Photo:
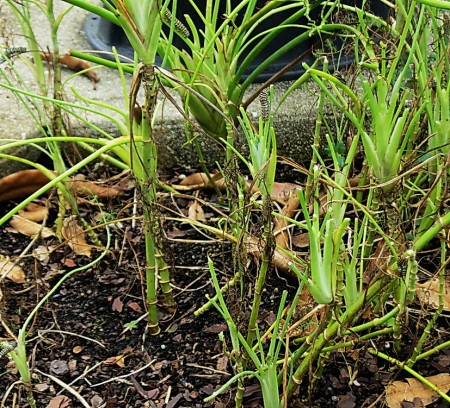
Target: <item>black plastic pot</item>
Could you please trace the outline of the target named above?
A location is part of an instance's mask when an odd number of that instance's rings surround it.
[[[122,29],[108,21],[100,18],[96,15],[90,14],[87,18],[85,29],[87,40],[93,49],[110,52],[112,45],[116,47],[119,54],[132,59],[133,51]],[[315,48],[323,48],[320,39],[316,37],[311,37],[286,53],[257,78],[257,82],[264,82],[269,78],[301,55],[306,55],[303,59],[293,66],[282,76],[283,80],[296,79],[303,73],[302,62],[306,62],[310,64],[314,61],[313,53]],[[297,27],[289,27],[277,36],[252,63],[246,72],[247,76],[251,72],[263,61],[291,40],[302,34],[304,29]],[[340,52],[343,44],[337,37],[332,39],[334,57],[329,58],[331,68],[335,70],[348,65],[353,61],[353,57]],[[188,0],[178,1],[177,18],[185,24],[184,15],[189,14],[198,28],[202,29],[202,22]],[[293,12],[289,10],[278,14],[260,24],[254,32],[254,36],[273,27],[277,27]],[[381,17],[386,17],[388,13],[388,8],[378,0],[373,0],[370,7],[371,12]],[[309,18],[319,20],[321,10],[320,6],[310,11]],[[343,3],[350,5],[361,5],[363,0],[344,0]],[[177,47],[182,48],[186,45],[179,37],[175,36],[174,43]],[[206,0],[197,0],[196,4],[201,10],[205,8]],[[296,23],[305,26],[310,21],[303,17]],[[264,5],[268,0],[258,0],[258,4]],[[103,57],[111,58],[111,54],[104,54]],[[219,15],[223,15],[225,10],[220,11]],[[223,9],[225,6],[222,0]],[[239,0],[234,0],[237,4]]]

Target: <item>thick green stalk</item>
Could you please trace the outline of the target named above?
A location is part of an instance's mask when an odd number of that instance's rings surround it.
[[[208,264],[216,294],[215,298],[209,298],[209,299],[226,321],[232,345],[232,351],[230,355],[236,365],[237,375],[230,380],[230,385],[235,379],[238,383],[237,390],[237,395],[235,399],[236,407],[238,408],[242,406],[242,398],[244,389],[243,382],[243,375],[253,372],[246,372],[243,367],[243,362],[240,349],[239,334],[237,327],[228,309],[223,296],[222,291],[219,285],[217,277],[212,260],[208,257]],[[226,388],[227,384],[226,384],[221,388]],[[217,391],[217,395],[221,392],[220,391]],[[213,399],[211,395],[210,399]]]
[[[147,327],[149,328],[150,334],[155,335],[159,334],[160,330],[157,312],[157,270],[156,249],[156,245],[150,221],[153,215],[152,211],[150,211],[150,204],[148,201],[144,206],[144,212],[143,216],[144,220],[145,249],[146,258],[145,271],[147,303],[148,322]],[[145,200],[149,199],[148,195]]]
[[[35,408],[37,407],[33,392],[32,378],[27,359],[25,344],[25,340],[21,334],[24,333],[22,329],[19,332],[19,334],[16,348],[9,353],[9,356],[12,358],[17,369],[19,371],[20,377],[23,383],[27,397],[27,400],[31,408]]]
[[[438,217],[432,226],[426,231],[425,231],[415,239],[414,245],[417,251],[424,249],[426,245],[428,245],[430,241],[434,238],[445,228],[450,224],[450,212]]]
[[[272,242],[271,236],[272,232],[271,224],[269,221],[264,228],[263,238],[262,242],[265,242],[265,246],[261,260],[261,265],[259,269],[257,281],[253,293],[253,298],[251,312],[248,327],[248,334],[246,340],[250,347],[252,347],[255,337],[255,333],[257,329],[257,325],[256,325],[259,314],[261,300],[261,296],[264,286],[271,259],[270,255],[272,252],[270,243]]]
[[[280,398],[278,389],[277,370],[277,364],[273,361],[268,361],[267,364],[267,368],[263,369],[259,374],[262,394],[263,398],[264,408],[280,408]],[[276,336],[276,333],[273,335]]]
[[[371,302],[376,295],[384,288],[385,283],[385,279],[379,279],[364,293],[361,294],[353,305],[340,317],[339,321],[336,321],[331,324],[320,334],[313,333],[311,341],[307,341],[306,344],[314,344],[313,349],[308,352],[296,370],[287,388],[287,395],[288,399],[293,393],[297,385],[295,384],[300,384],[304,375],[308,372],[310,366],[317,358],[324,347],[325,347],[335,340],[336,335],[339,334],[340,328],[350,325],[356,316],[361,313],[364,308],[364,306]],[[295,352],[292,358],[292,364],[295,364],[297,360],[303,356],[304,352],[301,353]]]
[[[160,330],[157,315],[157,274],[162,273],[160,282],[165,299],[165,303],[170,307],[174,304],[168,268],[164,261],[159,243],[160,230],[159,221],[159,215],[156,207],[157,159],[157,152],[153,134],[152,120],[154,115],[158,85],[153,65],[143,65],[138,69],[142,69],[142,81],[144,85],[145,100],[142,112],[142,122],[141,126],[142,138],[142,143],[139,147],[139,153],[133,158],[132,167],[135,172],[144,203],[144,229],[146,248],[146,265],[145,270],[147,290],[147,302],[149,319],[148,324],[151,334],[158,334]]]
[[[445,279],[446,263],[447,265],[446,259],[447,253],[446,248],[447,246],[444,240],[441,240],[441,267],[439,273],[439,302],[438,307],[429,321],[427,325],[424,329],[417,343],[414,348],[413,352],[409,359],[407,360],[406,364],[410,369],[414,365],[418,358],[426,341],[430,337],[431,331],[434,327],[438,318],[440,317],[443,311],[444,305]]]

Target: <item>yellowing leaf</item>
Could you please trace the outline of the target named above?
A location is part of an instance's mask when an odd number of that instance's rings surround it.
[[[440,398],[438,394],[418,380],[414,378],[407,378],[406,382],[400,381],[396,381],[386,387],[386,403],[389,408],[402,408],[402,401],[413,402],[414,398],[420,398],[425,406],[430,404]],[[425,378],[446,394],[450,388],[450,374],[444,373]]]
[[[0,259],[0,277],[5,277],[16,283],[24,283],[26,282],[24,270],[20,266],[16,265],[11,261],[9,257],[4,257],[6,258]]]
[[[416,286],[416,290],[417,296],[421,303],[427,305],[433,309],[437,309],[439,305],[439,278],[434,278],[424,283],[418,283]],[[444,284],[443,301],[443,309],[450,312],[450,282],[446,279]]]
[[[190,206],[188,212],[188,218],[194,221],[206,222],[204,221],[206,221],[205,217],[204,212],[200,204],[195,200]]]
[[[50,229],[39,224],[17,215],[14,215],[10,221],[10,226],[17,231],[22,234],[30,237],[34,237],[38,235],[43,238],[47,238],[53,236],[55,236],[54,232]]]
[[[62,235],[66,240],[70,248],[78,255],[83,255],[91,258],[91,250],[92,246],[87,243],[85,237],[85,233],[82,227],[78,224],[75,216],[71,216],[64,220],[63,226],[61,231]]]

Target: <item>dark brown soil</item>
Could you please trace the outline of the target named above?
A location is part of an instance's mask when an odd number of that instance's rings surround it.
[[[47,375],[57,378],[79,393],[91,407],[233,407],[234,386],[213,402],[206,403],[202,400],[231,377],[234,368],[226,361],[218,334],[228,331],[224,321],[215,309],[195,318],[193,312],[204,304],[206,294],[213,294],[206,262],[208,255],[213,259],[221,280],[225,283],[234,271],[234,258],[230,245],[214,241],[209,242],[197,231],[188,226],[165,224],[168,236],[183,242],[167,241],[167,248],[173,269],[172,277],[178,307],[174,313],[161,309],[161,334],[151,337],[146,331],[145,308],[142,293],[143,238],[140,219],[135,226],[128,220],[111,225],[112,239],[111,252],[100,262],[68,279],[55,294],[41,309],[29,329],[27,347],[30,365],[34,373],[34,393],[38,407],[82,407],[81,402]],[[387,363],[368,354],[362,345],[352,351],[331,353],[320,379],[315,382],[312,393],[308,391],[308,385],[304,383],[289,407],[336,407],[340,408],[383,407],[385,385],[395,378],[405,378],[403,372],[393,371]],[[20,263],[27,275],[27,284],[17,284],[6,280],[2,282],[1,319],[16,333],[38,301],[65,273],[87,263],[89,259],[75,254],[67,245],[60,245],[54,238],[36,241]],[[3,357],[0,367],[0,397],[9,396],[2,402],[5,407],[28,407],[23,389],[13,383],[20,379],[12,363]],[[261,325],[264,329],[265,317],[276,312],[280,292],[291,284],[272,270],[263,298]],[[0,228],[1,255],[17,257],[32,240],[17,233],[6,225]],[[424,376],[447,372],[450,365],[450,350],[446,349],[416,367]],[[102,202],[103,208],[117,219],[131,215],[132,190],[122,198]],[[261,407],[261,397],[258,384],[254,383],[246,391],[245,407]],[[423,323],[411,314],[410,332],[406,333],[405,345],[413,344],[419,331],[423,329]],[[99,205],[84,203],[81,207],[85,220],[98,219]],[[229,293],[236,298],[237,313],[245,317],[248,312],[248,298]],[[438,323],[441,341],[449,340],[448,319],[442,318]],[[48,257],[39,259],[30,255],[40,245],[52,249]],[[383,350],[391,346],[387,339],[378,339],[374,345]],[[189,200],[177,197],[175,204],[185,212]],[[13,203],[3,203],[0,209],[0,216],[13,207]],[[176,208],[168,198],[163,205]],[[49,226],[57,215],[53,209]],[[105,242],[105,233],[100,231],[99,238]],[[432,406],[443,408],[442,401]],[[4,330],[0,337],[9,338]],[[93,258],[100,253],[94,250]],[[217,200],[211,194],[208,199]]]

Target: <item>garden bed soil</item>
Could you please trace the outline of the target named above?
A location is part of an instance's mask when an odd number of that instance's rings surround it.
[[[229,244],[207,239],[198,231],[186,225],[166,224],[168,250],[177,305],[174,313],[161,309],[161,333],[153,337],[146,332],[145,307],[143,300],[142,266],[144,262],[141,220],[132,221],[126,218],[132,215],[133,189],[120,198],[96,203],[85,201],[80,207],[85,220],[98,219],[100,210],[125,220],[111,225],[112,241],[110,253],[100,262],[68,279],[39,312],[29,328],[27,350],[33,373],[34,394],[38,407],[82,407],[79,399],[67,390],[74,390],[86,400],[91,407],[233,407],[234,386],[210,403],[202,401],[233,375],[233,368],[224,352],[218,333],[228,331],[223,318],[213,309],[199,317],[194,317],[193,312],[205,303],[207,293],[213,295],[207,263],[208,255],[213,260],[222,284],[231,277],[235,268],[232,250]],[[336,352],[330,355],[321,377],[314,385],[312,393],[308,392],[308,383],[303,384],[288,407],[328,407],[346,408],[383,407],[385,387],[391,380],[405,378],[403,371],[393,371],[387,363],[370,355],[363,344],[350,351]],[[37,239],[20,264],[26,272],[26,283],[2,282],[1,319],[16,333],[38,301],[63,274],[88,262],[87,257],[77,255],[66,245],[60,245],[55,238]],[[17,383],[19,376],[12,362],[5,357],[1,360],[0,379],[0,399],[9,394],[4,403],[5,407],[28,407],[24,392]],[[285,289],[292,293],[293,283],[272,270],[263,297],[260,327],[266,328],[277,309],[280,293]],[[0,230],[1,254],[13,258],[18,257],[31,241],[5,224]],[[450,350],[446,349],[418,365],[417,369],[424,376],[447,372],[450,364]],[[262,407],[260,387],[255,382],[246,389],[244,407]],[[249,300],[236,289],[226,295],[236,306],[238,315],[248,315]],[[422,323],[416,314],[411,314],[410,329],[405,335],[405,344],[414,344]],[[163,205],[187,213],[190,200],[184,198],[167,198]],[[449,340],[448,319],[441,318],[438,324],[442,338],[438,341]],[[388,339],[377,339],[373,345],[393,355]],[[37,247],[51,249],[50,255],[38,258],[30,255]],[[42,199],[52,205],[50,226],[57,216],[55,197]],[[95,179],[102,180],[110,177],[109,170],[100,170]],[[13,207],[13,203],[1,203],[1,216]],[[441,400],[430,406],[437,408],[447,406]],[[217,200],[213,193],[203,197],[211,201]],[[121,182],[130,185],[129,176],[123,176]],[[61,387],[53,378],[58,379],[69,386]],[[99,240],[105,241],[105,232],[99,232]],[[6,331],[0,337],[8,338]],[[93,258],[100,253],[94,250]]]

